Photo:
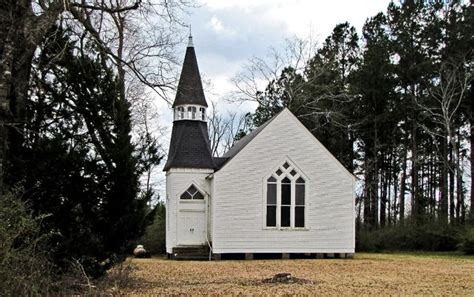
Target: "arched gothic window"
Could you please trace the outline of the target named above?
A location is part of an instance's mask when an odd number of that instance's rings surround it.
[[[266,226],[269,227],[296,228],[305,228],[305,180],[298,171],[298,170],[287,162],[286,162],[276,170],[266,181]]]
[[[193,185],[191,185],[185,192],[181,194],[180,199],[187,200],[200,200],[204,199],[204,195]]]

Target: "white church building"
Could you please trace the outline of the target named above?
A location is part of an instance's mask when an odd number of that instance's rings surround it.
[[[341,257],[352,256],[355,246],[354,176],[318,141],[287,108],[240,140],[220,158],[211,155],[206,116],[207,104],[203,90],[194,47],[190,37],[173,107],[174,119],[168,159],[164,169],[166,173],[166,248],[169,259],[190,259],[205,258],[210,255],[217,259],[229,255],[243,255],[246,259],[274,253],[288,259],[294,255]]]

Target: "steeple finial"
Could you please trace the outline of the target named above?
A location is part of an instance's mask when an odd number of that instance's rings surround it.
[[[189,25],[189,35],[188,46],[186,47],[194,47],[192,37],[192,32],[191,25]]]

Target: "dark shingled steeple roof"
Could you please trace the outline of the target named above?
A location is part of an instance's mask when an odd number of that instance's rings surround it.
[[[167,171],[171,168],[191,168],[212,169],[216,168],[210,147],[210,142],[206,122],[197,120],[175,120],[173,126],[167,162],[162,170]],[[187,48],[186,54],[175,100],[173,106],[174,107],[184,104],[197,104],[207,107],[203,91],[196,58],[191,37],[190,42]]]
[[[167,162],[163,170],[166,171],[172,168],[193,168],[214,169],[215,167],[212,156],[206,122],[187,120],[181,120],[173,122],[173,126],[171,140]]]
[[[194,104],[201,105],[206,107],[208,106],[203,91],[201,79],[198,67],[196,56],[192,42],[192,37],[190,36],[190,41],[187,47],[185,57],[181,74],[178,86],[175,100],[173,104],[173,108],[180,105],[187,104]]]

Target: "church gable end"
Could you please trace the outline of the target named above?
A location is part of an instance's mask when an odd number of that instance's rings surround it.
[[[216,253],[238,253],[242,252],[263,253],[306,253],[329,252],[354,253],[354,216],[353,177],[301,123],[293,116],[289,110],[285,109],[238,150],[225,165],[214,174],[213,180],[214,184],[212,213],[213,221],[213,248]]]

